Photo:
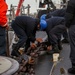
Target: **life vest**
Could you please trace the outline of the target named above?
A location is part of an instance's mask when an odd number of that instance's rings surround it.
[[[7,22],[7,16],[6,15],[8,7],[5,1],[4,0],[0,0],[0,26],[3,26],[1,27],[5,26],[5,25]]]

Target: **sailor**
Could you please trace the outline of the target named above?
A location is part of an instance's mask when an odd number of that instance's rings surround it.
[[[66,27],[65,26],[65,19],[62,17],[52,17],[54,18],[50,18],[45,20],[41,20],[40,23],[41,30],[46,31],[46,32],[48,36],[48,45],[47,49],[50,50],[51,46],[55,49],[51,49],[55,51],[53,52],[59,52],[58,43],[59,38],[61,34],[65,31]]]
[[[66,12],[66,8],[61,8],[63,9],[57,9],[51,12],[49,12],[46,16],[46,20],[47,18],[56,17],[64,17]],[[64,33],[63,32],[63,36],[64,40],[63,38],[62,43],[69,43],[67,31],[66,29]],[[44,15],[43,14],[43,16],[44,16]]]
[[[61,17],[66,18],[64,17],[66,12],[66,8],[61,8],[63,9],[57,9],[47,14],[44,14],[39,18],[45,20],[49,18],[56,17]],[[58,42],[59,49],[62,50],[62,43],[69,43],[68,35],[67,31],[67,27],[61,35],[60,35]],[[64,36],[63,37],[62,42],[61,39],[62,37],[60,36]]]
[[[6,34],[5,33],[7,32],[5,31],[8,26],[7,21],[7,16],[6,15],[8,7],[5,1],[4,0],[0,0],[0,55],[6,55],[6,35],[5,37]]]
[[[37,41],[40,42],[43,40],[41,38],[37,38],[36,40],[35,36],[36,30],[40,29],[39,28],[38,24],[40,23],[39,19],[34,18],[27,16],[19,16],[15,18],[14,23],[13,21],[11,25],[15,33],[19,39],[19,40],[15,47],[14,47],[11,55],[17,56],[18,52],[18,49],[23,46],[24,46],[25,43],[25,53],[27,50],[29,46],[30,48],[30,42],[32,42],[31,45],[31,47],[36,47],[35,43],[33,42]],[[17,51],[17,52],[16,53],[16,51]]]
[[[70,57],[72,65],[72,67],[68,69],[68,72],[72,74],[75,74],[75,0],[69,0],[69,3],[68,3],[65,17],[66,21],[66,27],[68,28],[69,32],[70,46],[71,48]]]

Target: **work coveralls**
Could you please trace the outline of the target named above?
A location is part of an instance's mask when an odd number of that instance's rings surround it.
[[[66,12],[66,8],[61,8],[63,9],[57,9],[52,12],[48,13],[46,17],[46,18],[57,17],[64,17]],[[68,39],[67,29],[66,29],[63,34],[63,37],[66,39]]]
[[[48,41],[49,45],[53,45],[54,46],[58,44],[58,41],[61,34],[64,33],[65,29],[66,29],[65,24],[65,19],[62,17],[55,17],[47,19],[46,18],[47,26],[45,30],[47,33],[48,37]]]
[[[70,57],[72,64],[72,66],[75,70],[75,0],[70,0],[68,4],[65,17],[66,21],[66,27],[68,27],[69,33],[70,46],[71,48]]]
[[[14,50],[18,50],[20,47],[24,46],[25,43],[25,51],[30,45],[30,41],[33,42],[35,41],[35,34],[37,29],[38,21],[38,20],[28,16],[19,16],[15,18],[14,23],[13,21],[11,25],[16,35],[18,36],[19,40],[14,49]],[[13,51],[12,53],[14,54]]]

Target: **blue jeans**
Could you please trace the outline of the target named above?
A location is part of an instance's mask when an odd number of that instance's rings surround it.
[[[6,53],[6,45],[5,32],[5,28],[4,28],[0,26],[0,55],[5,55]]]

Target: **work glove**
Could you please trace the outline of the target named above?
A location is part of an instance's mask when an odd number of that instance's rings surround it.
[[[42,43],[43,39],[42,41],[42,38],[36,38],[36,39],[35,43],[31,43],[31,48],[34,49],[38,46],[36,44],[38,43],[36,42],[41,43]]]
[[[37,47],[35,43],[31,43],[31,48],[34,49]]]
[[[52,50],[52,45],[51,45],[47,47],[48,52],[49,51]]]
[[[44,42],[43,41],[42,38],[36,38],[36,41],[40,43]]]

